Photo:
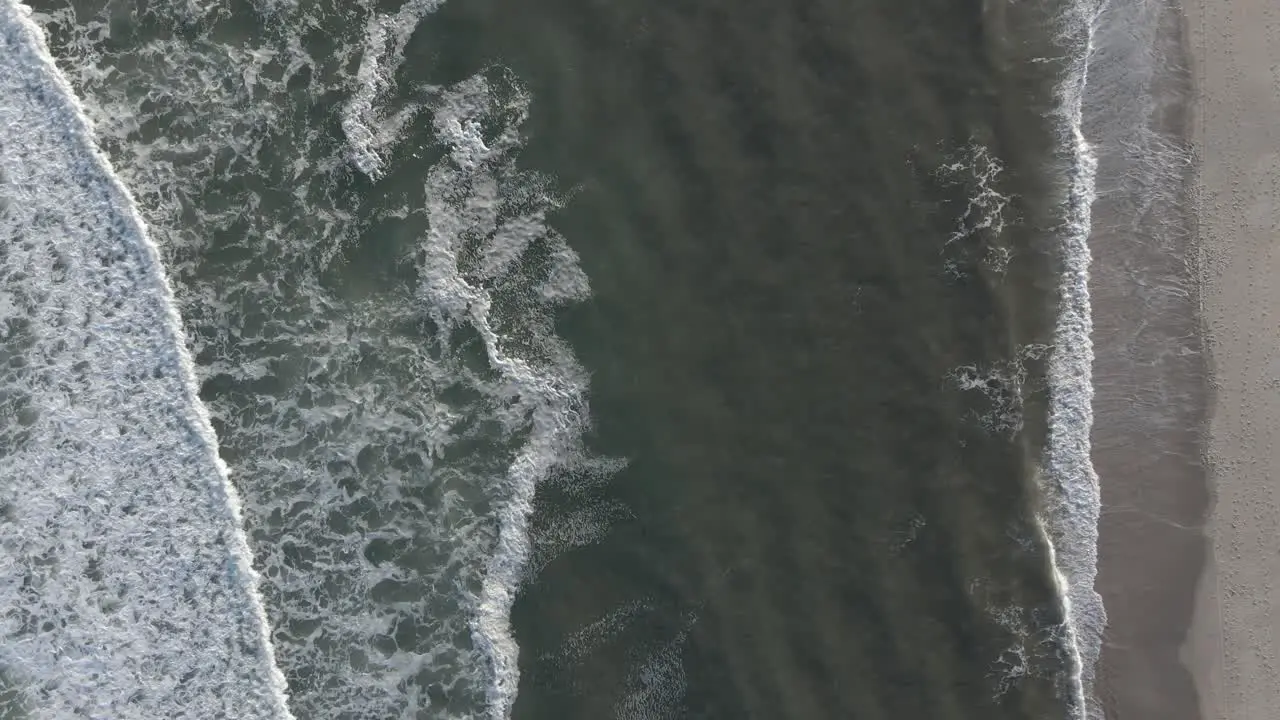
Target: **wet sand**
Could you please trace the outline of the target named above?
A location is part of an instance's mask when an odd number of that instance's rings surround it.
[[[1202,303],[1212,367],[1214,394],[1207,454],[1215,500],[1206,530],[1211,542],[1210,563],[1200,583],[1193,623],[1183,655],[1197,682],[1203,720],[1264,720],[1280,713],[1280,683],[1277,677],[1277,637],[1280,633],[1280,502],[1276,499],[1280,468],[1280,337],[1275,320],[1280,317],[1280,233],[1280,34],[1280,7],[1270,0],[1189,0],[1186,8],[1196,88],[1194,139],[1198,157],[1197,191],[1203,288]]]
[[[1099,26],[1090,70],[1085,129],[1100,161],[1090,246],[1093,255],[1090,288],[1093,301],[1095,353],[1093,459],[1100,480],[1103,508],[1099,523],[1099,572],[1096,583],[1109,616],[1094,688],[1100,711],[1110,720],[1196,720],[1200,666],[1185,664],[1181,654],[1195,610],[1198,581],[1210,561],[1204,526],[1211,502],[1204,463],[1204,431],[1212,402],[1208,376],[1210,363],[1202,335],[1191,153],[1193,82],[1187,68],[1186,25],[1178,10],[1153,1],[1114,3]]]
[[[1276,717],[1280,694],[1276,671],[1280,561],[1280,508],[1276,488],[1280,457],[1280,288],[1280,254],[1276,249],[1280,216],[1280,27],[1280,9],[1268,0],[1187,0],[1182,21],[1165,23],[1170,48],[1175,37],[1189,55],[1189,73],[1167,72],[1165,99],[1146,118],[1117,116],[1098,126],[1104,130],[1146,123],[1176,151],[1185,137],[1191,150],[1181,171],[1171,163],[1146,183],[1125,187],[1119,179],[1133,164],[1104,131],[1097,217],[1105,218],[1092,239],[1098,347],[1095,458],[1103,486],[1099,587],[1110,614],[1097,690],[1109,720],[1181,718],[1208,720],[1263,720]],[[1153,198],[1154,206],[1145,210],[1140,197]]]

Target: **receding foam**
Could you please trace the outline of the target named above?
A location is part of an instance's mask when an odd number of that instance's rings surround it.
[[[1097,161],[1082,129],[1082,101],[1087,81],[1087,68],[1099,6],[1098,0],[1080,0],[1070,5],[1060,19],[1060,35],[1071,50],[1065,76],[1058,88],[1059,108],[1056,117],[1070,175],[1066,189],[1064,226],[1058,236],[1060,243],[1059,309],[1048,373],[1050,391],[1049,424],[1043,476],[1047,498],[1044,528],[1056,584],[1062,596],[1064,642],[1072,663],[1069,692],[1073,716],[1082,720],[1094,714],[1093,679],[1107,616],[1095,587],[1100,496],[1099,480],[1091,461],[1091,445],[1093,385],[1092,313],[1088,284],[1091,255],[1088,245]]]
[[[561,551],[597,540],[627,510],[601,500],[599,488],[622,463],[583,453],[579,437],[588,420],[586,374],[554,331],[554,308],[589,296],[590,286],[569,243],[545,223],[556,206],[551,180],[515,166],[528,99],[510,74],[492,69],[449,88],[418,84],[397,72],[416,27],[440,3],[411,1],[390,13],[369,3],[271,3],[271,32],[226,40],[214,10],[162,0],[147,10],[184,34],[104,40],[109,18],[57,11],[41,19],[56,29],[58,56],[166,258],[210,410],[239,493],[279,668],[289,681],[290,707],[301,717],[506,717],[518,686],[516,647],[507,615],[518,587]],[[549,479],[589,504],[580,511],[530,527],[532,488]],[[395,270],[375,283],[340,268],[366,242],[396,246]],[[342,96],[337,126],[310,120],[310,109]],[[354,171],[367,175],[356,193],[345,187]],[[432,167],[415,162],[442,150],[446,156]],[[334,45],[311,47],[315,27]],[[179,103],[139,102],[159,95]],[[406,148],[410,134],[425,145]]]
[[[435,132],[448,148],[449,157],[427,174],[428,232],[419,249],[420,296],[442,328],[466,324],[480,336],[489,364],[510,388],[512,406],[504,421],[514,430],[521,428],[527,433],[504,477],[505,492],[496,509],[498,535],[474,611],[471,634],[491,666],[492,680],[487,693],[491,718],[509,718],[519,682],[518,651],[510,626],[510,610],[531,558],[530,520],[535,489],[553,470],[577,457],[586,420],[586,376],[565,345],[549,333],[536,332],[523,343],[527,351],[519,355],[507,350],[508,340],[502,322],[494,313],[494,294],[482,280],[493,273],[493,264],[482,261],[469,273],[461,256],[467,237],[486,238],[481,259],[519,254],[538,240],[553,260],[549,281],[560,279],[553,291],[540,293],[547,303],[584,297],[590,291],[575,256],[562,239],[539,223],[501,220],[503,179],[513,173],[511,154],[520,142],[518,130],[527,113],[527,98],[519,93],[501,103],[482,74],[449,89],[434,109]],[[482,122],[505,116],[510,118],[496,133],[485,134]],[[530,321],[525,313],[518,313],[518,321]]]
[[[393,76],[403,61],[406,45],[422,19],[443,5],[444,0],[407,0],[395,14],[372,13],[367,23],[365,42],[354,93],[343,108],[341,124],[350,146],[350,157],[357,170],[375,179],[383,173],[385,161],[381,153],[397,140],[403,127],[421,109],[416,105],[408,105],[387,116],[378,106],[394,85]]]
[[[164,270],[131,197],[99,150],[81,105],[55,66],[29,10],[13,0],[0,0],[0,334],[0,505],[0,609],[0,668],[36,717],[183,718],[289,718],[285,682],[275,663],[240,518],[239,498],[229,482],[207,414],[198,398],[193,371]]]

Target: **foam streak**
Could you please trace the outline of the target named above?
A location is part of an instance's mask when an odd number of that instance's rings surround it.
[[[372,14],[367,25],[364,52],[357,75],[356,91],[343,110],[341,124],[349,144],[352,161],[361,172],[372,178],[382,175],[384,163],[382,151],[396,140],[401,129],[420,109],[411,104],[387,118],[376,105],[393,87],[393,76],[402,63],[407,43],[421,20],[444,4],[442,0],[408,0],[395,15]]]
[[[479,75],[449,90],[435,114],[437,136],[449,147],[450,159],[432,170],[427,184],[429,231],[421,247],[419,294],[443,328],[466,322],[481,336],[490,366],[498,371],[516,399],[508,422],[512,428],[527,426],[527,437],[505,475],[503,499],[496,512],[498,535],[476,604],[472,624],[472,637],[493,670],[487,696],[489,715],[496,720],[509,719],[519,685],[518,650],[510,625],[510,610],[531,558],[530,519],[537,485],[580,454],[581,437],[587,418],[585,375],[565,345],[549,333],[536,338],[540,360],[521,357],[505,349],[506,341],[491,310],[494,301],[484,285],[463,272],[458,250],[465,237],[478,234],[512,247],[491,249],[491,253],[518,252],[535,238],[499,231],[497,214],[502,191],[498,175],[520,140],[516,128],[524,118],[527,99],[518,97],[513,106],[519,108],[514,121],[495,138],[485,140],[480,120],[498,109],[488,83]],[[590,291],[572,252],[557,235],[537,226],[532,232],[549,245],[558,265],[551,273],[555,292],[544,292],[547,303],[584,296]],[[466,197],[461,203],[448,199]]]

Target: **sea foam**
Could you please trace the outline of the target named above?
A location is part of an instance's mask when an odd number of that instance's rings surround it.
[[[298,715],[445,718],[506,717],[518,685],[517,652],[507,613],[519,587],[560,551],[596,540],[625,509],[598,503],[578,515],[529,523],[534,485],[545,480],[569,485],[587,501],[622,463],[581,453],[578,438],[587,424],[586,376],[552,326],[554,307],[587,297],[590,287],[568,242],[547,226],[547,216],[559,203],[549,179],[515,166],[529,99],[509,73],[491,69],[453,86],[437,87],[397,74],[419,25],[438,3],[410,2],[388,13],[361,3],[270,3],[250,37],[227,43],[220,23],[246,25],[217,8],[160,2],[148,5],[146,18],[181,32],[107,43],[108,12],[58,10],[42,17],[58,40],[58,55],[166,257],[207,403],[244,504],[244,514],[279,666],[290,683],[290,705]],[[313,108],[342,96],[336,124],[315,121]]]
[[[486,78],[479,75],[450,89],[433,110],[436,133],[447,145],[450,157],[430,170],[426,184],[429,228],[419,250],[420,295],[441,329],[466,324],[479,333],[489,364],[509,386],[510,408],[502,420],[511,432],[526,431],[525,443],[517,450],[504,480],[505,492],[497,504],[498,534],[472,620],[473,637],[491,664],[493,677],[488,696],[491,717],[509,718],[519,681],[518,650],[510,626],[510,610],[531,558],[530,524],[535,490],[557,468],[580,454],[581,437],[587,423],[586,376],[565,344],[553,335],[545,318],[531,327],[505,326],[495,314],[495,280],[512,270],[512,260],[527,253],[534,241],[541,243],[546,270],[539,294],[547,304],[584,298],[590,292],[588,283],[567,243],[543,224],[544,210],[504,218],[503,177],[512,174],[510,155],[520,144],[518,129],[527,112],[527,99],[518,92],[500,107]],[[471,274],[462,258],[468,238],[484,239]],[[496,132],[485,134],[481,123],[505,115],[510,119]],[[510,345],[524,346],[524,353],[512,352]],[[523,323],[538,320],[520,313]]]
[[[240,517],[239,500],[221,461],[208,415],[198,398],[193,370],[163,268],[128,192],[99,152],[84,111],[47,51],[44,37],[25,7],[12,0],[0,0],[0,371],[0,636],[0,669],[17,692],[19,708],[39,717],[182,718],[289,718],[283,677],[276,667]]]
[[[490,717],[509,718],[517,691],[519,650],[509,624],[515,594],[528,575],[547,561],[544,553],[535,553],[531,522],[535,489],[559,468],[582,457],[581,438],[587,419],[585,374],[566,345],[557,339],[545,316],[530,307],[580,300],[590,295],[589,284],[570,245],[546,226],[546,207],[534,207],[504,218],[515,174],[510,158],[520,145],[519,127],[527,112],[528,98],[518,91],[500,102],[482,73],[449,89],[427,88],[436,138],[447,147],[447,159],[429,171],[425,191],[428,228],[418,251],[419,296],[446,340],[459,323],[479,334],[488,363],[509,387],[511,406],[502,421],[508,432],[526,434],[501,483],[505,490],[496,501],[497,538],[471,618],[473,640],[486,658],[493,677],[486,693]],[[406,43],[422,18],[442,4],[433,0],[410,0],[394,15],[372,15],[354,93],[343,112],[343,126],[356,168],[376,181],[385,171],[384,151],[395,146],[405,123],[424,108],[410,103],[389,114],[378,107],[403,59]],[[522,327],[502,327],[494,312],[510,315],[513,309],[495,298],[522,264],[545,267],[534,297],[517,298]],[[612,506],[571,523],[574,544],[592,541],[613,518],[626,513]],[[506,121],[496,133],[485,134],[483,126],[504,116]]]
[[[404,52],[412,34],[422,19],[444,4],[444,0],[407,0],[395,14],[372,13],[366,25],[366,36],[353,94],[343,108],[341,125],[350,145],[351,161],[361,172],[373,178],[381,176],[385,165],[383,154],[399,137],[404,127],[420,110],[420,106],[413,104],[404,105],[391,114],[386,113],[378,106],[387,100],[386,94],[394,89],[394,76],[404,59]]]
[[[1059,38],[1068,51],[1066,74],[1057,89],[1059,105],[1055,118],[1064,150],[1062,164],[1069,172],[1063,203],[1063,224],[1057,234],[1060,272],[1058,314],[1048,372],[1050,398],[1048,435],[1042,477],[1046,489],[1045,530],[1055,582],[1062,596],[1064,643],[1071,661],[1068,692],[1073,717],[1084,719],[1092,714],[1094,673],[1107,616],[1095,587],[1100,496],[1099,479],[1092,465],[1090,436],[1093,422],[1093,370],[1092,317],[1088,285],[1091,256],[1088,245],[1097,161],[1083,130],[1083,97],[1086,90],[1088,65],[1099,8],[1098,0],[1085,0],[1070,4],[1059,19]]]

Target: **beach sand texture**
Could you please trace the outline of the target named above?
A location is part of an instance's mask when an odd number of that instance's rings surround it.
[[[1272,0],[1190,0],[1185,8],[1195,81],[1194,138],[1199,167],[1197,184],[1203,315],[1212,365],[1213,398],[1207,450],[1214,500],[1206,529],[1213,549],[1199,588],[1193,623],[1182,656],[1195,678],[1203,720],[1269,720],[1280,717],[1280,678],[1277,674],[1277,639],[1280,634],[1280,488],[1280,253],[1280,5]]]
[[[1280,676],[1276,670],[1280,593],[1280,210],[1280,4],[1270,0],[1188,0],[1184,8],[1134,0],[1110,5],[1097,34],[1089,81],[1096,104],[1085,129],[1100,160],[1091,247],[1096,350],[1093,455],[1102,488],[1098,586],[1109,614],[1096,691],[1108,720],[1270,720],[1280,719]]]
[[[1102,495],[1097,583],[1108,617],[1094,691],[1101,704],[1089,717],[1111,720],[1197,720],[1196,684],[1179,654],[1193,616],[1197,584],[1209,552],[1203,527],[1210,503],[1203,457],[1203,430],[1209,410],[1206,355],[1201,333],[1190,165],[1188,107],[1192,89],[1186,59],[1184,20],[1178,9],[1157,0],[1110,2],[1096,26],[1085,104],[1085,132],[1099,160],[1090,244],[1095,353],[1092,452]]]

